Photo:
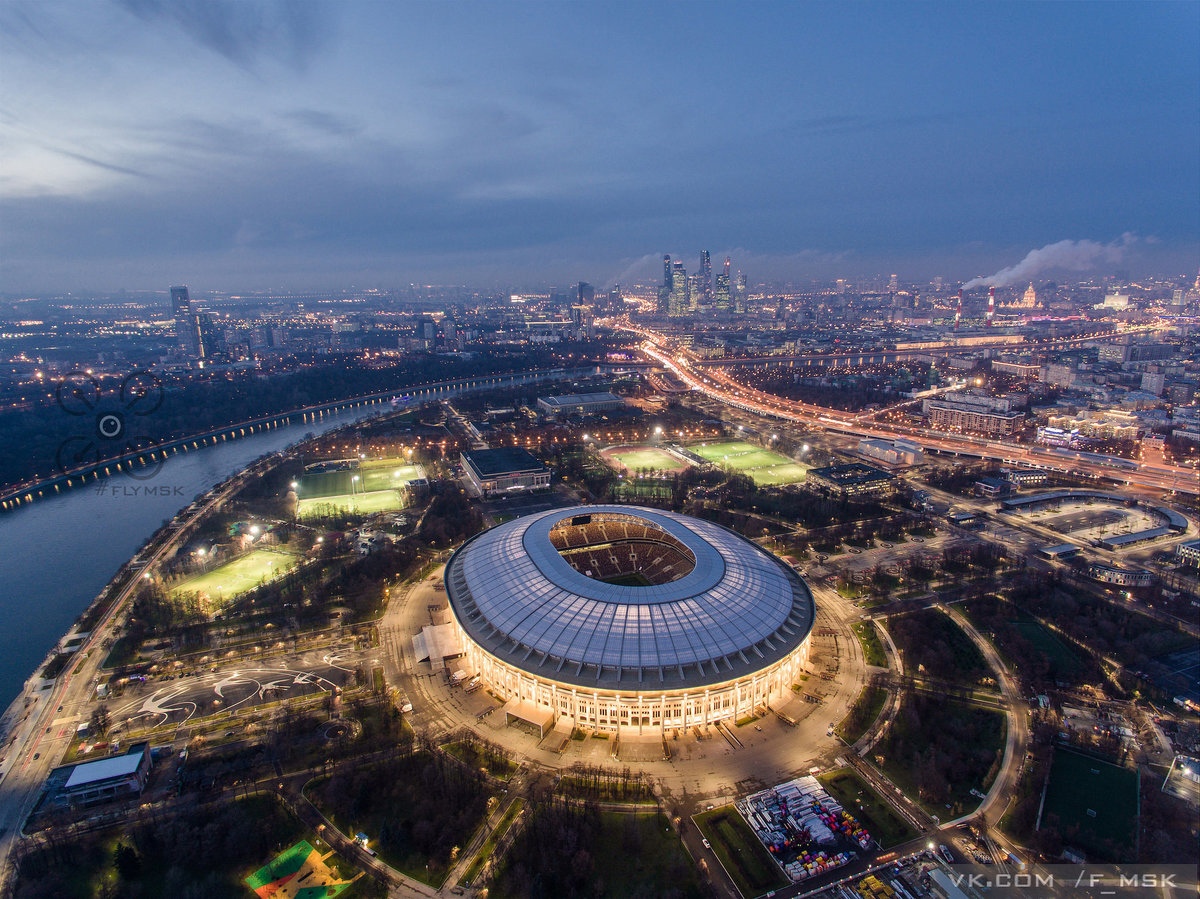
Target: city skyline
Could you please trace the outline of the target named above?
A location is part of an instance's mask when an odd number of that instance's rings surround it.
[[[871,5],[869,12],[823,4],[765,4],[752,7],[590,6],[171,4],[129,0],[113,4],[6,4],[0,11],[6,94],[0,113],[7,170],[0,182],[0,291],[99,291],[185,283],[215,290],[394,285],[408,283],[657,282],[664,253],[696,269],[702,251],[733,260],[753,281],[852,278],[897,271],[901,281],[988,279],[1008,271],[1015,281],[1127,271],[1134,277],[1194,273],[1199,258],[1200,126],[1200,6],[1192,4]]]

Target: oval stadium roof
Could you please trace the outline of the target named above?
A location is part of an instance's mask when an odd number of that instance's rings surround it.
[[[630,690],[690,689],[742,677],[785,657],[810,634],[815,612],[810,588],[791,568],[750,541],[718,525],[674,513],[627,506],[583,506],[545,512],[508,522],[474,537],[456,552],[446,567],[447,594],[459,623],[476,643],[505,662],[540,677],[583,687]],[[573,569],[550,542],[549,531],[579,515],[613,523],[608,536],[618,547],[629,534],[621,529],[620,515],[629,523],[638,518],[678,539],[695,555],[695,567],[679,579],[654,586],[623,586],[594,579]]]

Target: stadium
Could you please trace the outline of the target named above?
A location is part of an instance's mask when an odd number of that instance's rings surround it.
[[[787,565],[748,540],[716,524],[673,513],[630,506],[601,506],[560,509],[516,519],[475,536],[456,551],[445,568],[445,584],[465,658],[493,693],[506,702],[506,714],[544,729],[562,718],[582,729],[644,735],[749,716],[762,707],[788,699],[807,658],[815,608],[809,586]]]

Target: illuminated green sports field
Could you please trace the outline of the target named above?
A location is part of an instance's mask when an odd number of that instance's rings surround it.
[[[727,441],[687,446],[688,451],[715,464],[728,467],[752,478],[757,485],[772,486],[799,482],[805,479],[808,467],[780,454],[745,441]]]
[[[663,449],[646,446],[629,446],[606,449],[601,453],[615,467],[634,475],[641,470],[673,472],[682,470],[688,467],[687,463]]]
[[[423,467],[395,458],[391,459],[365,460],[360,464],[332,470],[307,473],[300,478],[296,491],[298,496],[297,517],[301,519],[340,514],[370,514],[404,509],[406,505],[404,489],[408,482],[426,478]]]
[[[297,565],[301,559],[298,555],[286,550],[274,549],[257,549],[205,572],[182,581],[171,590],[172,599],[192,593],[208,597],[209,602],[215,605],[231,600],[264,582],[274,579]]]
[[[389,511],[397,511],[407,508],[403,490],[376,490],[371,492],[350,494],[337,494],[297,500],[297,517],[302,519],[342,513],[363,515]]]

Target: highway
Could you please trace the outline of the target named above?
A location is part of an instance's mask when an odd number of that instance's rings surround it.
[[[687,352],[668,347],[664,338],[649,331],[632,329],[645,338],[639,351],[661,365],[686,386],[731,406],[760,415],[801,424],[828,432],[862,438],[899,439],[920,445],[925,451],[999,461],[1008,464],[1077,472],[1138,487],[1200,495],[1200,473],[1190,468],[1161,464],[1153,466],[1115,467],[1094,461],[1079,453],[1063,455],[1048,453],[1045,449],[963,434],[947,434],[888,425],[842,411],[784,399],[739,383],[720,368],[696,369]]]

